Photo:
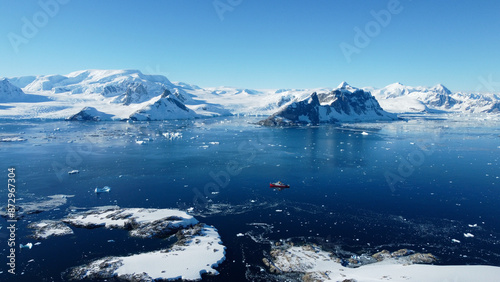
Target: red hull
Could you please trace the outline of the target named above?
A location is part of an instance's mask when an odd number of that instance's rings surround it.
[[[270,187],[273,188],[288,188],[291,186],[287,185],[282,185],[272,184],[271,182]]]

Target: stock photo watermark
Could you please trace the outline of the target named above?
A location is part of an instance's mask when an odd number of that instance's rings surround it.
[[[41,0],[37,2],[40,9],[34,13],[30,18],[25,16],[21,18],[22,25],[20,31],[21,32],[9,32],[7,36],[12,47],[15,53],[19,53],[21,45],[26,44],[38,34],[40,30],[44,28],[49,22],[51,18],[57,16],[60,11],[61,6],[66,4],[70,2],[70,0]]]
[[[9,167],[7,177],[7,187],[8,193],[7,197],[8,201],[7,206],[7,221],[8,225],[7,229],[9,233],[7,241],[8,251],[7,259],[8,273],[15,275],[16,263],[16,225],[17,221],[16,210],[16,169],[13,167]]]
[[[223,21],[225,19],[224,14],[228,12],[233,12],[236,7],[242,4],[243,0],[213,0],[212,4],[216,13],[219,18],[220,21]]]
[[[495,81],[493,80],[493,76],[494,75],[490,74],[486,78],[482,76],[480,76],[478,77],[479,83],[475,90],[475,91],[479,92],[484,90],[483,89],[492,93],[500,90],[500,81]]]
[[[270,143],[274,135],[271,131],[267,131],[259,133],[257,142],[247,141],[242,141],[237,147],[238,157],[243,157],[243,160],[238,161],[236,160],[229,161],[226,165],[225,169],[221,170],[216,173],[210,170],[209,175],[212,180],[204,186],[203,193],[197,188],[193,188],[192,190],[195,195],[193,198],[193,203],[198,209],[202,209],[206,207],[211,199],[213,199],[219,192],[230,184],[231,178],[240,174],[247,164],[253,161],[257,155],[257,152],[262,149],[266,144]]]
[[[387,4],[386,8],[378,11],[373,10],[369,11],[373,19],[365,24],[363,28],[357,26],[353,29],[355,33],[353,39],[352,44],[344,41],[339,44],[339,46],[348,64],[352,62],[352,56],[355,54],[360,54],[363,49],[368,47],[373,39],[381,34],[382,30],[390,24],[394,15],[400,14],[404,9],[399,0],[390,0]]]
[[[399,156],[397,161],[399,164],[395,170],[387,170],[384,174],[385,179],[392,193],[396,191],[397,186],[402,183],[408,178],[412,176],[415,171],[425,163],[427,157],[430,157],[435,151],[436,142],[428,140],[426,141],[420,141],[415,144],[417,148],[412,151],[405,156]]]
[[[63,175],[67,174],[67,173],[80,165],[83,161],[85,156],[91,155],[93,148],[93,141],[87,137],[85,143],[73,145],[72,146],[68,145],[66,148],[66,152],[67,152],[64,163],[57,161],[52,161],[52,168],[59,181],[62,182],[63,180]]]

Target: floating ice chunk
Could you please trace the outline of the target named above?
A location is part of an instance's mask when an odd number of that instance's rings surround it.
[[[21,137],[6,137],[8,138],[4,138],[0,139],[0,142],[20,142],[28,140]]]
[[[111,239],[106,242],[110,243],[114,243],[115,241]]]
[[[95,191],[95,193],[106,193],[110,192],[111,188],[109,186],[105,186],[102,188],[97,188],[96,186]]]
[[[182,138],[182,133],[178,132],[168,132],[161,134],[169,140],[180,139]]]
[[[136,140],[135,142],[140,145],[143,145],[147,143],[143,140]]]
[[[452,241],[451,239],[452,243],[462,243],[460,241],[456,239],[452,239]]]
[[[191,207],[186,210],[189,212],[193,212],[194,211],[194,207]]]
[[[283,210],[279,209],[277,209],[276,212],[283,212]]]
[[[34,246],[33,245],[32,243],[28,243],[24,245],[22,244],[19,245],[20,249],[26,248],[30,249]]]
[[[208,144],[215,145],[219,145],[219,142],[208,142]]]
[[[468,224],[469,227],[474,228],[472,227],[477,227],[477,224]]]
[[[364,131],[360,134],[365,135],[370,135],[366,132]]]
[[[238,237],[242,237],[245,235],[243,233],[239,233],[235,235]]]
[[[79,170],[72,170],[67,173],[69,174],[71,175],[72,174],[78,174],[79,172]]]
[[[464,237],[469,238],[475,237],[474,236],[474,235],[470,233],[464,233]]]

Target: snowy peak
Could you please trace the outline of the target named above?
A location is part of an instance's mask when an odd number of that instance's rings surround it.
[[[343,81],[337,86],[338,89],[347,88],[351,87],[347,82]]]
[[[450,90],[443,85],[442,84],[438,84],[434,86],[430,89],[430,90],[440,93],[448,95],[450,95],[453,93]]]
[[[389,120],[397,119],[396,115],[385,112],[380,106],[375,98],[368,92],[349,86],[349,90],[346,88],[338,88],[328,93],[318,93],[314,92],[304,99],[293,102],[278,111],[265,120],[261,121],[260,124],[271,126],[284,126],[306,124],[332,123],[337,122]]]
[[[5,79],[1,79],[0,82],[0,102],[12,102],[21,101],[25,97],[25,93],[18,87],[12,84],[9,80]]]
[[[346,90],[352,92],[356,90],[358,90],[358,88],[352,86],[347,83],[347,82],[344,81],[342,82],[338,85],[336,89],[342,90]]]

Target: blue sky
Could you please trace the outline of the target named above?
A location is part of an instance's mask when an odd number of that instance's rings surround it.
[[[145,73],[157,73],[165,75],[172,81],[181,81],[202,86],[234,86],[252,88],[297,88],[332,87],[344,80],[355,86],[370,86],[381,87],[397,81],[410,86],[443,84],[454,91],[488,90],[480,84],[489,78],[500,82],[500,32],[500,1],[460,1],[454,0],[432,1],[389,0],[380,1],[328,0],[307,1],[289,0],[218,0],[197,1],[193,0],[163,1],[74,1],[63,0],[17,1],[0,0],[0,76],[6,77],[41,74],[64,74],[81,69],[138,69]]]

